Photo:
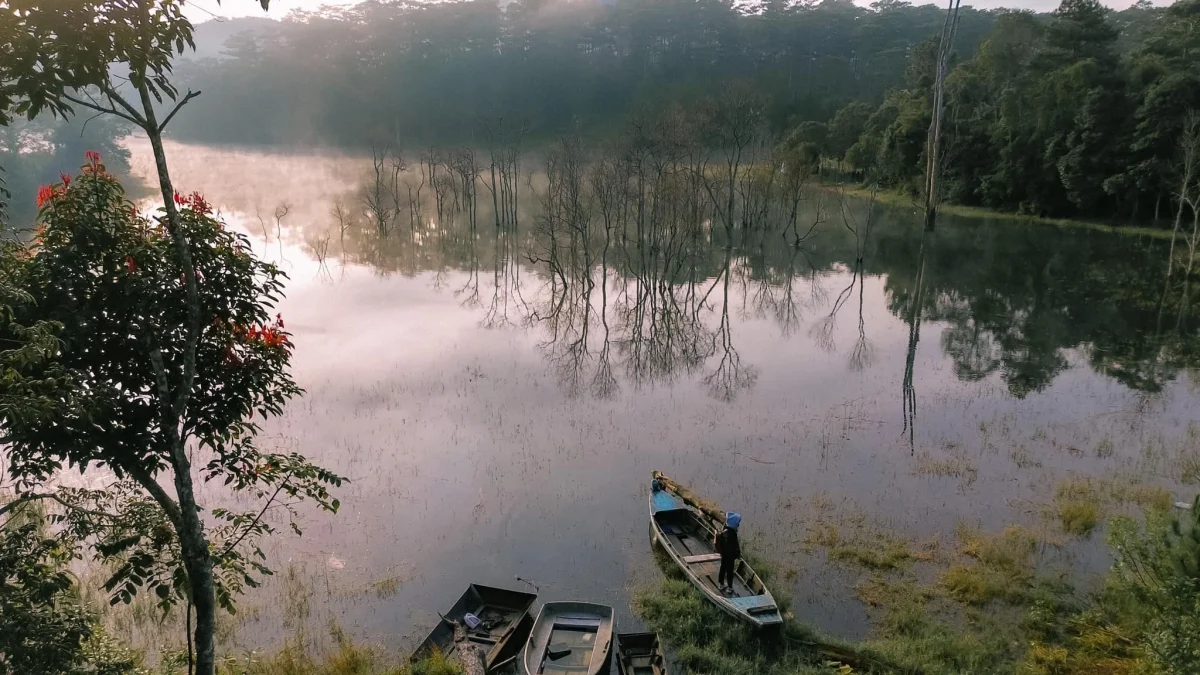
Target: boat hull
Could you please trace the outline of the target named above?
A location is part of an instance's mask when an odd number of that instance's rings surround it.
[[[553,602],[543,605],[520,656],[520,672],[524,675],[553,675],[569,673],[581,675],[607,675],[611,665],[615,619],[615,613],[611,607],[592,603],[574,602]]]
[[[745,560],[739,560],[735,569],[735,595],[727,596],[718,590],[716,577],[720,563],[719,556],[715,551],[716,524],[709,518],[667,490],[651,491],[649,502],[651,534],[655,543],[661,546],[673,562],[699,591],[722,611],[737,619],[761,628],[782,624],[783,618],[770,592]]]
[[[536,594],[475,584],[471,584],[458,600],[442,617],[429,635],[413,653],[413,661],[428,658],[436,650],[453,660],[457,647],[454,622],[463,622],[465,614],[469,612],[483,619],[497,620],[497,624],[490,628],[467,631],[467,640],[486,651],[485,665],[488,670],[518,654],[527,639],[534,622],[528,611],[536,600]]]

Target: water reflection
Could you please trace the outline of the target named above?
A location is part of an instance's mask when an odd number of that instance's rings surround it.
[[[378,227],[375,169],[361,185],[336,199],[324,230],[305,225],[304,243],[326,279],[334,279],[345,265],[365,265],[382,275],[432,273],[439,287],[451,270],[465,273],[465,281],[451,291],[463,306],[478,309],[484,328],[527,326],[540,331],[542,349],[567,394],[612,397],[623,387],[695,378],[716,400],[730,400],[755,385],[757,372],[768,364],[743,362],[736,343],[739,322],[768,319],[787,337],[806,329],[817,348],[831,353],[843,350],[850,371],[892,366],[878,363],[864,312],[868,278],[883,278],[887,308],[907,325],[907,350],[901,378],[904,428],[911,442],[919,377],[915,371],[923,324],[937,323],[940,346],[960,381],[980,381],[997,374],[1011,395],[1021,397],[1046,388],[1070,364],[1069,352],[1079,350],[1095,370],[1140,391],[1153,392],[1197,362],[1196,326],[1188,311],[1193,285],[1175,269],[1175,283],[1165,281],[1166,241],[1009,224],[963,223],[935,236],[923,234],[913,215],[864,200],[811,190],[755,209],[773,216],[732,229],[712,226],[712,209],[687,170],[662,164],[641,175],[630,157],[591,158],[572,140],[548,153],[542,167],[518,186],[511,158],[477,168],[482,192],[470,186],[472,155],[462,150],[441,161],[432,153],[392,177],[400,187],[389,228]],[[853,343],[834,345],[840,316],[856,312],[857,329]],[[274,222],[263,221],[264,235],[288,236],[289,214],[276,208]],[[442,185],[433,203],[419,201],[425,184]]]
[[[348,562],[334,580],[372,582],[380,570],[414,569],[393,599],[333,598],[356,625],[386,637],[428,628],[465,579],[504,586],[518,573],[560,597],[591,597],[624,607],[631,576],[650,567],[644,544],[644,482],[655,467],[702,486],[716,501],[738,506],[755,531],[779,533],[779,558],[802,569],[796,584],[797,612],[842,635],[855,633],[852,592],[824,578],[800,550],[808,497],[856,503],[895,530],[923,538],[968,519],[990,528],[1039,517],[1029,503],[1050,498],[1061,475],[1136,469],[1172,484],[1193,415],[1197,393],[1174,379],[1197,364],[1195,292],[1178,267],[1166,283],[1166,241],[947,218],[927,236],[915,215],[805,188],[793,218],[789,196],[778,191],[770,209],[730,228],[708,198],[697,198],[683,166],[651,154],[573,157],[564,145],[555,157],[521,157],[517,193],[508,198],[499,167],[493,203],[490,151],[475,152],[481,175],[474,218],[455,197],[444,159],[435,159],[442,214],[426,158],[452,153],[407,152],[386,236],[364,210],[363,190],[374,181],[371,159],[285,155],[178,146],[168,148],[183,187],[208,193],[232,221],[255,235],[255,251],[282,263],[292,277],[283,311],[297,334],[296,377],[309,394],[266,430],[354,480],[344,496],[344,512],[298,542],[280,537],[271,560],[300,559],[318,549]],[[930,473],[921,460],[951,458],[985,480],[970,482]],[[280,623],[267,612],[261,629],[274,637]]]

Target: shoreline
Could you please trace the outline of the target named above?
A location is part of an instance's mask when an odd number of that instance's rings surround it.
[[[953,204],[943,204],[939,209],[939,213],[966,219],[976,220],[991,219],[1008,221],[1023,225],[1044,225],[1069,229],[1088,230],[1126,236],[1141,236],[1170,241],[1173,231],[1143,226],[1120,226],[1067,218],[1047,218],[994,210],[982,207]],[[919,206],[907,195],[897,191],[880,189],[875,195],[875,199],[880,203],[888,206],[920,210]],[[862,187],[821,182],[817,184],[818,189],[830,192],[844,191],[846,195],[861,199],[871,199],[871,191]]]

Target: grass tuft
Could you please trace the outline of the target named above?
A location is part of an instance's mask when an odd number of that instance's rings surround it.
[[[1058,505],[1058,515],[1064,531],[1070,534],[1083,537],[1090,535],[1100,521],[1100,506],[1097,501],[1089,500],[1063,500]]]

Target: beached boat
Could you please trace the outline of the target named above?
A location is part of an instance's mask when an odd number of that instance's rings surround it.
[[[537,594],[472,584],[455,604],[443,615],[438,624],[413,654],[413,661],[428,658],[436,649],[453,662],[462,662],[463,666],[481,658],[486,672],[491,672],[496,666],[513,660],[519,653],[533,626],[533,619],[529,611],[536,599]],[[466,617],[469,613],[480,621],[474,629],[469,626]]]
[[[542,606],[521,656],[522,675],[607,675],[611,664],[612,640],[615,621],[613,608],[603,605],[579,602],[550,602]]]
[[[617,664],[620,675],[668,675],[665,659],[657,633],[617,633]]]
[[[695,497],[660,473],[655,471],[649,502],[651,534],[696,588],[726,613],[759,627],[782,624],[783,617],[772,595],[760,578],[743,558],[737,561],[732,594],[727,595],[718,588],[720,554],[716,552],[716,538],[722,526],[723,513],[711,505]]]

